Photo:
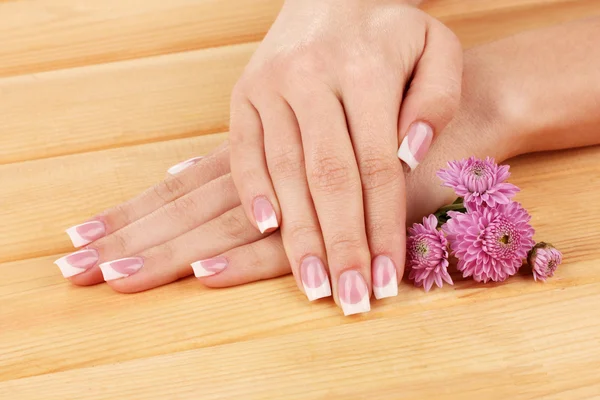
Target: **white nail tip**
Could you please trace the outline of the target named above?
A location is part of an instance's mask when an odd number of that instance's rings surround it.
[[[110,262],[105,263],[99,265],[100,268],[105,281],[109,281],[124,278],[129,276],[128,274],[124,274],[116,271],[110,266]]]
[[[309,301],[313,301],[319,299],[331,296],[332,295],[331,290],[330,284],[328,279],[325,279],[319,287],[315,288],[310,288],[303,283],[303,285],[306,294]]]
[[[370,303],[368,294],[365,294],[359,303],[353,304],[346,303],[340,299],[341,306],[345,316],[353,315],[354,314],[365,313],[370,311]]]
[[[408,137],[405,137],[401,144],[397,154],[398,158],[404,162],[409,166],[412,171],[420,164],[415,158],[411,152],[409,146],[408,141]]]
[[[195,157],[182,162],[175,165],[170,168],[169,168],[167,172],[172,175],[178,174],[179,173],[186,169],[195,164],[199,161],[205,157],[200,156],[199,157]]]
[[[394,297],[398,295],[398,284],[396,274],[395,272],[394,275],[388,284],[382,287],[378,287],[374,285],[373,288],[374,295],[376,299],[381,299],[385,298]]]
[[[278,228],[278,222],[275,214],[273,213],[274,214],[265,221],[259,222],[257,220],[257,224],[259,229],[261,233],[265,233],[268,229]]]
[[[216,274],[216,272],[211,271],[204,268],[201,261],[198,261],[191,264],[192,270],[193,268],[194,275],[198,278],[211,276]]]
[[[84,272],[88,270],[87,269],[79,268],[74,267],[69,264],[66,259],[67,259],[68,255],[67,255],[55,261],[54,264],[58,266],[64,278],[69,278],[73,276],[75,276]]]
[[[81,247],[86,245],[92,242],[91,240],[83,238],[77,231],[77,228],[86,224],[82,224],[67,229],[66,232],[70,239],[74,247]]]

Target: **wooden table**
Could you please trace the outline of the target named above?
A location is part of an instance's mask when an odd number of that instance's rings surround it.
[[[552,399],[600,398],[600,169],[600,147],[526,157],[513,161],[513,182],[525,188],[518,198],[532,211],[538,238],[553,242],[565,252],[566,261],[556,277],[545,284],[535,283],[529,276],[519,275],[502,284],[482,286],[468,281],[427,294],[404,283],[398,298],[375,302],[371,313],[346,319],[330,300],[309,305],[289,277],[223,290],[203,289],[193,278],[137,295],[118,295],[104,284],[88,288],[74,287],[62,278],[52,261],[72,249],[63,229],[130,197],[162,178],[170,165],[213,148],[226,137],[229,91],[277,13],[280,0],[0,0],[0,399],[156,399],[269,398]],[[433,0],[425,7],[455,30],[467,47],[525,30],[600,13],[599,0]]]

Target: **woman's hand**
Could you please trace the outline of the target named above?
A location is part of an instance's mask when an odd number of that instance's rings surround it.
[[[173,282],[192,273],[191,263],[199,279],[204,285],[212,287],[225,287],[288,274],[291,269],[278,231],[264,238],[245,216],[229,172],[229,145],[225,143],[207,156],[179,164],[170,170],[168,178],[131,200],[108,210],[81,224],[67,230],[76,247],[86,247],[57,261],[64,275],[77,285],[91,285],[106,281],[114,290],[126,293],[138,292]],[[498,132],[518,131],[505,122],[497,102],[503,98],[500,91],[490,90],[486,57],[467,57],[468,78],[464,85],[463,98],[458,114],[433,147],[428,157],[419,168],[407,174],[407,221],[411,223],[453,199],[452,191],[441,187],[434,172],[448,161],[473,155],[484,156],[490,155],[502,160],[507,157],[506,146],[512,142]],[[318,288],[321,277],[315,274],[308,289]],[[120,265],[113,262],[124,258],[128,259]]]
[[[247,216],[261,233],[273,231],[281,225],[281,236],[298,285],[311,300],[331,295],[330,274],[335,299],[347,315],[368,311],[371,288],[377,299],[397,295],[397,276],[402,276],[405,251],[405,181],[400,158],[413,169],[422,161],[435,133],[441,131],[454,115],[459,103],[462,71],[462,50],[454,34],[438,21],[413,6],[397,0],[287,0],[271,29],[251,60],[233,92],[231,106],[231,173]],[[315,279],[323,284],[314,289]]]

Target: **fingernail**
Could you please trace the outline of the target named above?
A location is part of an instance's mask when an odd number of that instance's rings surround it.
[[[105,281],[109,281],[124,278],[133,275],[141,269],[143,265],[143,259],[139,257],[131,257],[129,258],[125,258],[103,263],[99,266],[103,275]]]
[[[300,270],[301,278],[305,292],[310,302],[311,301],[326,297],[331,296],[331,289],[326,270],[322,262],[318,257],[311,256],[306,258],[301,262]]]
[[[422,122],[416,122],[411,125],[405,138],[404,138],[398,151],[398,158],[405,162],[411,169],[415,169],[425,157],[431,144],[433,137],[433,130],[429,124]]]
[[[372,271],[373,275],[373,291],[376,299],[381,299],[389,297],[393,297],[398,295],[398,285],[396,268],[392,260],[385,256],[379,255],[373,261],[373,267]]]
[[[60,269],[64,278],[68,278],[82,273],[93,267],[98,262],[98,252],[93,249],[84,249],[65,256],[59,259],[54,262]]]
[[[270,232],[278,228],[278,223],[276,215],[273,207],[267,199],[263,197],[259,197],[254,200],[253,209],[254,215],[259,229],[261,233]]]
[[[198,156],[179,163],[175,165],[168,169],[167,173],[174,175],[179,173],[186,169],[195,164],[204,158],[205,157],[199,156]]]
[[[74,246],[77,247],[81,247],[90,243],[104,236],[106,231],[104,223],[100,221],[90,221],[85,223],[68,228],[66,231]]]
[[[197,278],[206,277],[210,276],[215,275],[222,271],[228,266],[228,262],[226,258],[221,256],[209,259],[203,260],[198,261],[191,264],[194,274]]]
[[[344,272],[341,276],[340,275],[338,289],[339,299],[345,316],[351,315],[359,313],[364,313],[370,311],[370,305],[368,289],[365,280],[359,272],[352,270]]]

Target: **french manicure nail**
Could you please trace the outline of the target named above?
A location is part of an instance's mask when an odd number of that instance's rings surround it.
[[[194,274],[197,278],[206,277],[210,276],[215,275],[224,270],[228,265],[228,260],[224,257],[220,256],[220,257],[197,261],[191,264]]]
[[[68,278],[82,273],[93,267],[98,262],[98,252],[93,249],[84,249],[65,256],[53,262],[59,267],[64,278]]]
[[[169,168],[167,172],[172,175],[178,174],[179,173],[186,169],[195,164],[204,158],[205,157],[199,156],[198,156],[179,163]]]
[[[278,228],[278,223],[276,215],[273,207],[269,201],[264,197],[259,197],[254,200],[253,209],[254,214],[256,222],[261,233],[269,232],[273,231]]]
[[[116,260],[103,263],[99,266],[103,275],[105,281],[115,280],[127,277],[132,275],[139,271],[143,266],[143,259],[139,257],[132,257],[128,258],[124,258]]]
[[[425,157],[431,144],[433,137],[433,129],[429,124],[422,122],[416,122],[411,125],[405,138],[404,138],[398,151],[398,158],[405,162],[413,171]]]
[[[338,289],[339,299],[345,316],[351,315],[359,313],[364,313],[370,311],[370,304],[368,288],[364,279],[358,271],[350,270],[342,274],[339,279]]]
[[[392,260],[386,256],[380,255],[373,260],[373,268],[372,272],[373,276],[373,291],[376,299],[381,299],[389,297],[393,297],[398,295],[398,285],[396,268]]]
[[[105,236],[106,230],[104,223],[100,221],[90,221],[79,225],[77,225],[67,229],[66,232],[71,240],[75,247],[81,247],[87,245],[93,241]]]
[[[311,256],[305,258],[302,262],[300,268],[300,274],[304,289],[309,301],[331,296],[331,289],[326,270],[322,262],[318,257]]]

